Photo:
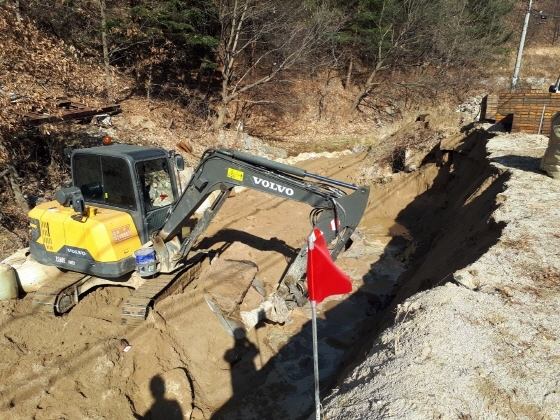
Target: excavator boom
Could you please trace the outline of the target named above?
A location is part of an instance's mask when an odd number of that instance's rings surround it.
[[[237,186],[242,186],[284,198],[305,203],[313,207],[310,233],[314,228],[318,228],[324,233],[325,239],[330,245],[331,255],[334,261],[342,249],[348,244],[350,237],[358,225],[365,211],[369,195],[369,187],[361,187],[313,174],[299,168],[234,150],[222,149],[209,149],[204,154],[192,177],[159,233],[152,238],[162,272],[171,272],[179,266],[198,238],[206,229],[233,188]],[[305,273],[305,263],[307,247],[305,242],[298,255],[288,269],[280,284],[281,288],[287,288],[291,291],[283,294],[285,299],[288,293],[300,306],[306,302],[305,284],[298,283]],[[219,191],[219,195],[198,221],[188,237],[183,240],[172,240],[180,234],[181,229],[200,206],[214,191]],[[341,188],[352,190],[351,194],[347,194]]]

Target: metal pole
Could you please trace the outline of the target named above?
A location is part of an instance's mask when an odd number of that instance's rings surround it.
[[[532,5],[533,0],[529,0],[529,2],[526,14],[523,28],[519,47],[515,66],[511,84],[511,93],[515,92],[518,79],[518,76],[520,68],[522,55],[528,26]]]
[[[305,176],[322,181],[330,183],[334,185],[335,185],[347,188],[354,190],[356,190],[360,187],[355,186],[357,185],[350,184],[340,181],[329,178],[314,174],[305,171]]]
[[[320,408],[319,387],[319,380],[318,357],[317,330],[316,317],[316,301],[311,301],[312,315],[312,324],[313,346],[314,372],[315,397],[316,417],[315,415],[316,420],[321,420]]]
[[[539,126],[538,133],[540,136],[542,128],[545,114],[546,109],[546,105],[544,105],[543,108],[541,117]]]

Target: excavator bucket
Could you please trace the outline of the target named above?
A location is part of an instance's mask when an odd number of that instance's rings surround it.
[[[243,324],[236,320],[230,317],[218,308],[216,304],[212,302],[208,296],[203,296],[210,309],[215,315],[226,331],[229,335],[236,339],[241,339],[245,337],[246,333],[245,329]]]

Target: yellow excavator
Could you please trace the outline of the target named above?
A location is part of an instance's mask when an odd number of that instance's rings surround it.
[[[142,322],[153,304],[176,279],[204,256],[190,251],[234,188],[240,186],[309,204],[312,208],[310,216],[311,228],[321,228],[330,247],[333,260],[351,241],[350,237],[364,214],[369,194],[369,187],[360,187],[307,172],[302,169],[235,150],[225,149],[209,149],[204,153],[189,182],[181,186],[179,172],[184,169],[184,161],[181,155],[159,148],[114,143],[105,138],[103,146],[68,151],[71,165],[72,186],[56,191],[55,200],[38,205],[29,212],[29,222],[31,230],[30,253],[38,263],[57,267],[64,273],[40,287],[34,294],[33,307],[56,315],[69,311],[87,290],[100,285],[120,285],[136,289],[122,306],[122,323],[136,325]],[[305,242],[279,283],[277,293],[293,307],[304,305],[307,299],[305,280],[307,246]],[[197,210],[212,197],[210,203],[201,214]]]

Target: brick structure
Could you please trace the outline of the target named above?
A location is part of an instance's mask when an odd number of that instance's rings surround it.
[[[496,115],[498,106],[499,96],[497,95],[488,95],[483,98],[481,105],[481,119],[486,120],[491,120],[496,121]]]

